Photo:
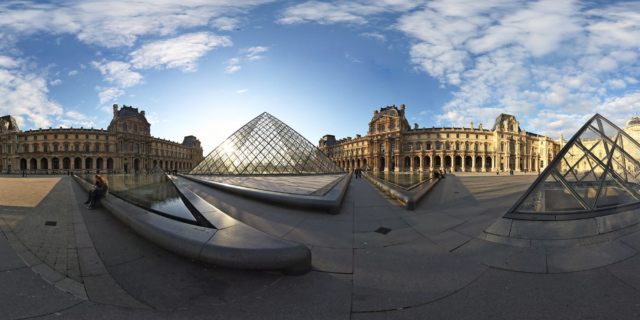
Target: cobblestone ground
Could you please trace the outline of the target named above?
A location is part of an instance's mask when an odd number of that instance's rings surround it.
[[[10,196],[0,198],[0,217],[5,223],[10,232],[5,232],[11,240],[17,240],[24,245],[24,250],[28,250],[38,259],[56,271],[65,276],[82,283],[74,227],[72,201],[75,201],[70,179],[62,179],[58,177],[50,178],[31,178],[27,179],[15,178],[0,178],[0,194]],[[56,222],[55,226],[46,225],[47,221]]]

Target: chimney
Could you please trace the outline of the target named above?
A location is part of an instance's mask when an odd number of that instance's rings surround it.
[[[118,109],[118,104],[114,104],[113,107],[114,115],[114,119],[117,115]]]
[[[415,123],[414,126],[415,129],[418,129],[419,128],[417,123]],[[404,105],[403,104],[403,106],[404,106]]]
[[[483,130],[482,129],[482,124],[483,123],[479,124],[479,129]]]
[[[362,137],[361,136],[360,134],[356,134],[356,138],[358,139]]]
[[[473,122],[470,123],[470,128],[473,129]]]
[[[562,142],[563,138],[563,134],[560,134],[559,137],[559,138]]]
[[[374,116],[378,114],[378,111],[376,110],[374,110]]]
[[[143,116],[145,116],[145,111],[143,110],[139,113]]]
[[[405,105],[403,104],[401,104],[401,110],[405,110]]]

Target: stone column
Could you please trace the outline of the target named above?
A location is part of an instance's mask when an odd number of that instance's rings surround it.
[[[481,159],[481,165],[482,163],[481,172],[486,172],[486,156],[483,155]]]
[[[474,153],[472,156],[472,172],[476,172],[476,156]]]

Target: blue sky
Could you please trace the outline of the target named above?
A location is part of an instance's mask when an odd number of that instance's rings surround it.
[[[390,105],[406,104],[408,120],[422,127],[480,124],[489,127],[501,112],[513,114],[521,121],[521,128],[555,137],[561,132],[568,138],[596,111],[622,126],[640,107],[640,2],[521,1],[503,0],[472,1],[448,0],[292,1],[246,0],[115,0],[111,1],[0,1],[0,115],[13,114],[23,130],[44,127],[108,127],[114,103],[131,105],[145,111],[152,124],[152,135],[181,142],[183,137],[194,133],[202,142],[207,153],[232,133],[263,111],[270,112],[316,144],[323,134],[334,134],[338,138],[365,134],[374,110]]]

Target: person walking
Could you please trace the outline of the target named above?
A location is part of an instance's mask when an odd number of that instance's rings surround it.
[[[93,186],[93,190],[91,190],[90,195],[90,200],[87,209],[91,210],[95,208],[95,204],[96,205],[100,198],[108,196],[108,181],[99,175],[97,173],[95,176],[96,185]]]

